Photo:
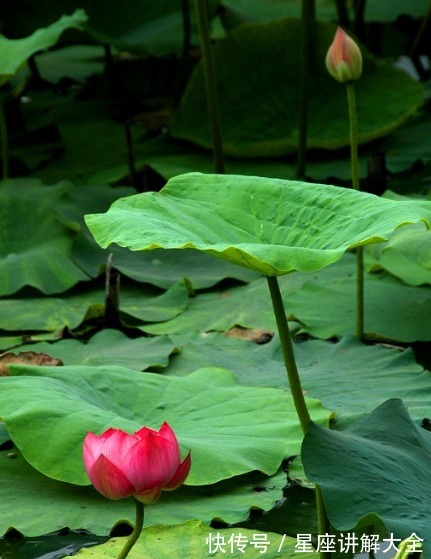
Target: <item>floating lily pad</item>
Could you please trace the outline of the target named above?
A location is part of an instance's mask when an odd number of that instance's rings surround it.
[[[89,484],[82,461],[82,443],[87,431],[102,432],[110,426],[134,432],[144,424],[154,428],[167,421],[175,430],[184,451],[192,449],[192,468],[186,483],[190,485],[205,485],[255,470],[271,475],[277,471],[284,457],[298,454],[302,433],[291,396],[280,390],[268,388],[246,387],[238,384],[233,374],[226,370],[210,368],[198,370],[186,377],[169,377],[117,367],[37,367],[13,366],[9,377],[0,377],[0,413],[13,440],[30,464],[49,477],[81,485]],[[307,400],[312,416],[326,423],[329,415],[316,400]]]
[[[14,349],[14,353],[29,350],[37,353],[41,352],[60,359],[64,365],[88,365],[92,366],[105,365],[116,365],[143,371],[150,367],[167,367],[169,360],[169,356],[175,349],[174,344],[166,337],[160,337],[130,339],[120,331],[107,329],[97,333],[86,343],[71,339],[67,339],[51,343],[43,342],[19,347]]]
[[[104,248],[113,243],[135,250],[194,248],[269,276],[280,275],[296,270],[307,272],[318,270],[340,259],[349,248],[388,239],[391,232],[404,223],[424,221],[428,228],[431,221],[431,204],[423,201],[397,201],[379,198],[369,194],[333,186],[255,177],[228,175],[206,175],[192,173],[172,178],[159,193],[146,193],[116,201],[106,214],[86,215],[86,222],[97,242]]]
[[[431,318],[428,308],[431,303],[431,291],[425,287],[410,286],[387,274],[365,274],[364,302],[365,320],[365,332],[368,337],[402,342],[431,341]],[[301,330],[319,338],[330,338],[355,334],[355,259],[351,254],[349,258],[345,258],[343,267],[334,267],[316,274],[299,289],[290,294],[287,311],[290,320],[295,320],[301,324]]]
[[[0,48],[2,55],[0,59],[0,84],[4,83],[9,80],[32,55],[55,44],[62,33],[68,28],[74,27],[82,30],[87,20],[85,13],[81,8],[70,15],[64,15],[56,22],[45,28],[36,30],[33,34],[27,37],[18,39],[9,39],[0,34]]]
[[[364,418],[359,420],[346,430],[341,432],[322,428],[312,423],[302,445],[302,458],[307,478],[320,485],[330,523],[340,531],[352,530],[359,522],[371,525],[376,517],[382,520],[390,533],[401,540],[410,537],[413,533],[424,539],[423,558],[428,559],[431,555],[431,546],[428,538],[431,515],[431,476],[429,467],[431,452],[431,434],[418,426],[413,422],[401,400],[394,399],[384,403]]]
[[[170,320],[181,314],[189,306],[189,296],[188,287],[186,281],[182,280],[170,287],[166,292],[160,294],[154,293],[150,288],[126,288],[120,296],[121,300],[120,307],[120,311],[131,316],[141,322],[161,322]],[[123,321],[128,322],[125,316]]]
[[[222,0],[222,5],[231,9],[241,16],[246,21],[266,22],[287,17],[300,18],[302,5],[300,0]],[[335,3],[329,0],[318,0],[315,2],[319,19],[328,20],[332,20],[336,19],[337,15]]]
[[[239,157],[262,157],[284,155],[297,149],[298,139],[299,76],[300,58],[298,54],[301,24],[297,19],[285,19],[263,24],[245,24],[233,30],[226,39],[216,44],[213,49],[214,63],[216,67],[224,153]],[[363,143],[391,133],[423,104],[423,88],[402,71],[386,63],[378,62],[362,48],[364,61],[363,74],[355,83],[358,118],[358,142]],[[313,49],[310,73],[313,77],[310,83],[309,106],[308,147],[333,149],[349,145],[348,111],[345,87],[336,82],[326,71],[324,61],[335,32],[335,25],[315,22],[313,36]],[[172,120],[170,131],[174,137],[185,139],[207,148],[212,146],[207,109],[203,69],[201,63],[196,68],[189,82],[179,107]]]
[[[0,240],[0,295],[8,295],[16,292],[25,286],[32,286],[46,294],[62,293],[80,281],[90,279],[73,261],[70,255],[74,234],[59,223],[54,214],[54,209],[59,200],[73,185],[64,181],[56,185],[46,186],[36,179],[10,179],[0,183],[0,219],[2,223],[2,234]],[[29,216],[29,208],[31,208],[31,220]]]
[[[367,250],[367,256],[371,270],[383,269],[401,279],[406,283],[416,286],[431,283],[431,231],[427,230],[420,226],[414,225],[402,228],[394,232],[390,239],[385,243],[374,245]]]
[[[187,311],[170,320],[163,323],[149,324],[144,324],[139,327],[144,331],[153,335],[191,333],[217,331],[225,331],[237,325],[246,328],[260,328],[275,331],[276,325],[271,306],[269,292],[266,280],[257,280],[247,285],[212,293],[205,293],[191,299]]]
[[[144,556],[149,558],[166,559],[171,559],[177,554],[179,542],[181,542],[181,553],[189,559],[209,559],[218,554],[226,554],[234,559],[259,559],[263,556],[268,559],[275,559],[280,557],[291,558],[297,557],[296,539],[273,533],[259,532],[245,529],[231,528],[224,530],[216,530],[198,521],[191,521],[178,526],[157,526],[144,528],[142,535],[130,553],[131,559],[137,559]],[[78,559],[109,559],[117,557],[125,543],[126,538],[114,538],[102,545],[80,550],[77,554]],[[317,553],[313,551],[300,554],[307,559],[317,557]]]
[[[22,109],[27,121],[31,123],[35,120],[47,124],[53,123],[57,126],[64,144],[64,148],[58,155],[52,165],[45,166],[35,171],[34,175],[42,178],[45,182],[50,183],[61,180],[66,176],[71,180],[77,183],[86,183],[93,174],[101,172],[101,168],[108,169],[117,164],[124,164],[126,151],[124,140],[124,126],[112,118],[110,102],[102,99],[79,99],[75,96],[61,96],[51,90],[36,94],[29,105],[24,105]],[[104,171],[103,176],[106,181],[117,179],[117,174],[113,177]],[[103,138],[103,141],[91,141],[83,142],[83,138]],[[99,178],[92,183],[105,184],[105,180]]]
[[[395,20],[401,15],[409,15],[414,18],[421,18],[425,15],[429,6],[426,0],[418,0],[415,2],[407,3],[402,0],[368,0],[365,11],[365,17],[367,21],[379,21],[386,22]]]
[[[58,83],[60,79],[66,77],[77,81],[82,82],[90,76],[99,73],[103,73],[104,61],[104,57],[103,48],[99,45],[72,45],[39,54],[35,57],[37,66],[42,78],[53,83]]]
[[[303,388],[307,396],[319,398],[324,406],[334,411],[345,422],[361,414],[368,413],[388,398],[402,398],[409,408],[410,415],[417,421],[421,421],[430,414],[431,373],[418,364],[411,349],[403,350],[379,346],[364,345],[354,337],[346,337],[336,343],[319,340],[309,340],[294,344],[294,350]],[[242,384],[285,388],[287,386],[286,373],[280,343],[277,335],[268,343],[260,345],[247,341],[229,338],[224,335],[215,332],[197,336],[181,343],[177,336],[173,336],[182,351],[173,355],[164,374],[186,375],[193,371],[196,362],[206,367],[228,367]]]
[[[431,121],[425,111],[415,115],[391,134],[367,145],[362,146],[359,155],[359,170],[361,178],[367,178],[367,163],[377,151],[385,153],[387,167],[390,172],[397,173],[410,169],[415,162],[431,160],[431,150],[427,143],[431,133]],[[183,173],[194,172],[211,173],[215,169],[211,152],[170,137],[163,135],[145,142],[142,148],[145,153],[145,163],[149,165],[166,180]],[[296,154],[289,158],[285,156],[278,158],[261,158],[257,159],[225,157],[225,165],[227,174],[237,174],[275,178],[296,179]],[[330,177],[346,181],[351,180],[351,166],[345,152],[336,151],[329,154],[327,150],[313,150],[307,157],[307,175],[317,182],[331,183]],[[128,171],[124,170],[123,175],[127,177]],[[393,177],[391,184],[397,178]]]
[[[27,463],[18,449],[13,448],[13,459],[6,451],[0,452],[0,469],[1,479],[5,482],[0,485],[0,534],[13,527],[28,536],[34,536],[55,530],[59,530],[67,526],[71,529],[85,529],[97,534],[108,534],[112,528],[120,519],[133,524],[135,512],[132,498],[115,501],[105,499],[91,487],[79,487],[51,479],[41,474]],[[203,487],[190,487],[183,486],[174,492],[165,492],[155,507],[148,507],[145,516],[145,526],[162,524],[178,524],[195,517],[209,524],[215,517],[227,523],[241,522],[249,516],[250,507],[269,511],[282,496],[282,490],[286,482],[286,473],[280,471],[270,478],[258,473],[250,474]],[[31,503],[32,515],[27,513]]]
[[[210,287],[226,278],[231,278],[246,282],[256,278],[257,274],[222,261],[216,260],[207,255],[193,251],[185,251],[180,254],[176,251],[156,250],[149,254],[135,254],[120,247],[110,247],[109,252],[101,249],[95,242],[84,223],[83,214],[106,211],[116,199],[137,193],[132,187],[110,187],[98,185],[79,185],[67,192],[55,210],[61,222],[77,232],[72,249],[73,260],[92,277],[97,277],[105,267],[108,254],[113,252],[113,266],[126,276],[140,282],[152,284],[164,289],[172,287],[185,277],[189,280],[195,290]]]
[[[66,327],[73,329],[80,325],[87,318],[103,317],[105,312],[105,290],[91,288],[76,294],[65,294],[62,298],[54,297],[34,297],[11,299],[0,299],[0,329],[8,331],[54,331]],[[129,323],[132,317],[135,323],[145,321],[162,321],[172,319],[184,311],[188,304],[188,288],[182,280],[163,293],[155,292],[152,287],[123,286],[120,293],[122,319]]]
[[[183,20],[180,3],[176,0],[159,0],[155,3],[151,0],[126,0],[120,4],[115,0],[82,0],[81,3],[89,17],[88,30],[96,39],[102,43],[109,44],[122,51],[140,54],[164,54],[180,51],[183,44]],[[211,13],[217,0],[210,0],[209,4]]]

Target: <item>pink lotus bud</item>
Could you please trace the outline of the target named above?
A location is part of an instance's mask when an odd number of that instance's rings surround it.
[[[121,430],[110,428],[100,435],[88,432],[84,440],[83,453],[84,464],[88,477],[95,488],[107,498],[115,500],[132,496],[145,504],[151,504],[157,501],[161,494],[161,490],[173,490],[181,486],[189,474],[191,463],[190,452],[181,463],[179,444],[176,437],[170,426],[165,422],[158,431],[144,427],[131,435]]]
[[[331,76],[340,82],[345,82],[355,80],[361,76],[362,70],[362,57],[360,49],[356,43],[342,28],[338,27],[332,43],[326,55],[326,67]]]

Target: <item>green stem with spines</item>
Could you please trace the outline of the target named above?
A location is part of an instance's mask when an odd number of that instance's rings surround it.
[[[125,559],[136,542],[139,538],[142,531],[144,519],[144,504],[136,499],[135,498],[136,510],[136,518],[134,528],[132,532],[120,553],[118,554],[117,559]]]
[[[360,191],[359,170],[358,148],[357,131],[357,116],[355,94],[353,81],[346,82],[347,90],[348,106],[350,129],[351,166],[352,189]],[[356,282],[356,335],[361,341],[364,337],[364,276],[363,247],[359,245],[356,250],[357,267]]]
[[[214,169],[216,173],[221,174],[225,173],[220,117],[215,69],[211,48],[210,31],[209,21],[208,4],[207,0],[195,0],[195,7],[201,45],[202,55],[202,60],[204,71],[206,92],[208,109],[212,141],[213,153]]]

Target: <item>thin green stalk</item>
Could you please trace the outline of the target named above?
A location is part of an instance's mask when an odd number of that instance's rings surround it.
[[[293,399],[304,436],[308,430],[311,420],[304,396],[294,354],[292,341],[277,278],[276,276],[267,276],[267,280],[270,292],[281,345],[290,388]],[[320,488],[316,484],[316,502],[318,526],[318,534],[326,534],[329,524]],[[322,551],[319,556],[323,559],[327,556]]]
[[[360,190],[359,177],[359,163],[358,154],[357,131],[357,116],[355,94],[353,81],[346,82],[347,88],[348,104],[350,128],[351,165],[352,187],[356,190]]]
[[[220,119],[217,88],[215,70],[211,49],[208,4],[207,0],[195,0],[195,7],[200,38],[205,79],[206,92],[212,140],[214,167],[216,173],[223,174],[225,172]]]
[[[180,0],[182,19],[183,29],[183,40],[179,70],[178,78],[175,84],[173,106],[175,108],[179,105],[182,93],[183,93],[187,79],[188,73],[191,43],[192,30],[191,21],[190,5],[189,0]]]
[[[348,104],[350,127],[351,164],[352,188],[359,191],[360,190],[359,175],[358,143],[357,138],[357,118],[355,94],[353,81],[346,83],[347,89]],[[362,340],[364,336],[364,275],[363,252],[363,246],[358,246],[356,251],[357,263],[356,294],[356,334],[358,339]]]
[[[329,523],[320,487],[317,485],[315,486],[316,494],[317,520],[318,520],[318,534],[322,535],[327,533],[329,529]],[[320,552],[321,558],[326,556],[325,552]]]
[[[354,7],[355,7],[355,17],[353,29],[355,34],[360,40],[364,40],[365,21],[364,19],[366,7],[366,0],[356,0]]]
[[[424,38],[427,28],[431,19],[431,2],[427,11],[422,21],[421,25],[410,50],[410,57],[413,58],[418,54],[417,51],[419,46],[421,42]]]
[[[336,7],[338,16],[338,22],[340,26],[347,28],[351,27],[350,26],[349,16],[345,0],[335,0]]]
[[[284,308],[277,278],[276,276],[267,276],[267,280],[271,296],[274,313],[276,320],[287,374],[290,388],[303,433],[307,432],[310,422],[310,415],[306,404],[296,363],[294,354],[292,341]]]
[[[359,245],[356,249],[357,270],[356,287],[356,335],[359,340],[363,340],[364,336],[364,270],[363,247]]]
[[[307,143],[308,121],[309,81],[310,55],[310,43],[311,27],[314,21],[315,9],[315,0],[302,0],[301,31],[300,66],[300,74],[299,93],[300,97],[299,108],[299,134],[298,141],[297,170],[296,174],[299,179],[304,179],[306,174],[306,155]]]
[[[137,500],[135,500],[136,508],[136,519],[134,528],[132,533],[129,537],[126,543],[120,553],[118,554],[117,559],[125,559],[136,542],[141,534],[144,520],[144,504]]]
[[[0,131],[1,145],[2,167],[3,170],[2,175],[2,179],[7,179],[9,175],[9,143],[5,112],[4,107],[3,96],[0,92]]]

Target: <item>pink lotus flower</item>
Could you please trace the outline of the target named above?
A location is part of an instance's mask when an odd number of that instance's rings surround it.
[[[340,27],[338,27],[332,43],[326,55],[326,67],[331,76],[340,82],[352,81],[357,79],[361,76],[362,70],[362,54],[356,42]]]
[[[132,496],[145,504],[151,504],[157,501],[161,494],[161,490],[173,490],[182,485],[189,473],[191,464],[190,451],[185,460],[181,462],[179,445],[176,437],[170,426],[165,422],[158,431],[144,427],[131,435],[121,430],[110,428],[100,435],[88,432],[84,440],[83,453],[84,464],[88,477],[95,488],[107,498],[115,500]]]

